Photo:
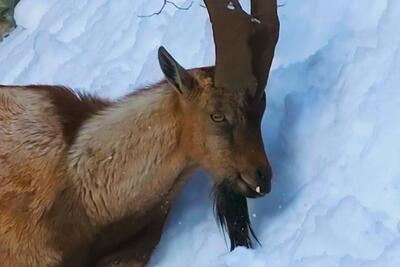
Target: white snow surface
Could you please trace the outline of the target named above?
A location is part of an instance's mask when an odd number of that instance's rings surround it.
[[[170,216],[160,244],[149,265],[160,267],[213,266],[246,267],[319,267],[400,266],[400,33],[400,1],[396,0],[281,0],[279,11],[281,22],[281,35],[268,87],[268,109],[263,121],[263,135],[274,172],[273,192],[265,198],[250,201],[251,217],[262,246],[254,250],[240,248],[228,253],[228,247],[213,217],[210,195],[212,181],[203,173],[198,173],[183,191]],[[206,11],[198,0],[188,11],[178,10],[169,4],[160,15],[147,18],[139,17],[159,10],[163,0],[21,0],[16,9],[17,29],[0,44],[0,84],[25,84],[36,83],[61,84],[107,97],[114,98],[163,78],[156,57],[157,48],[162,44],[187,68],[214,64],[214,49],[210,25]],[[190,0],[174,0],[180,6],[189,6]]]

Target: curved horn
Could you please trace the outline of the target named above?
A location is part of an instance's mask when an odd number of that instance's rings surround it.
[[[252,0],[252,15],[247,14],[242,8],[238,0],[205,0],[206,5],[211,20],[216,51],[215,85],[219,87],[244,89],[247,88],[257,93],[265,88],[275,49],[278,38],[279,27],[276,0]]]
[[[251,12],[254,19],[259,21],[258,25],[256,25],[256,30],[252,37],[250,44],[251,44],[253,55],[253,72],[258,82],[258,86],[257,91],[258,95],[261,95],[265,88],[267,83],[276,45],[279,38],[279,20],[277,12],[277,5],[276,0],[252,0]]]

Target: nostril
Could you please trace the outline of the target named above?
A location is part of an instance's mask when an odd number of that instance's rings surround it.
[[[257,193],[258,193],[261,195],[265,195],[265,194],[270,192],[271,190],[271,183],[272,173],[269,167],[269,166],[265,167],[260,167],[256,170],[257,182],[258,186],[256,189]]]
[[[265,179],[265,171],[264,173],[263,169],[259,168],[257,171],[257,177],[261,179]]]
[[[264,168],[258,168],[257,171],[257,177],[262,180],[266,180],[266,179],[270,178],[268,174],[268,171]]]
[[[257,190],[258,188],[257,193],[261,194],[260,193],[262,192],[263,194],[266,190],[267,186],[267,180],[265,172],[263,168],[258,168],[257,171],[257,182],[259,186],[258,185]]]

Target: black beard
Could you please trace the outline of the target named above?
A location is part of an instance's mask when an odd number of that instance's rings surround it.
[[[252,240],[253,239],[259,244],[260,244],[252,228],[248,211],[247,198],[235,192],[226,184],[222,183],[215,188],[214,193],[214,210],[216,218],[222,230],[227,232],[230,239],[231,251],[240,245],[249,248],[253,248],[254,246]]]

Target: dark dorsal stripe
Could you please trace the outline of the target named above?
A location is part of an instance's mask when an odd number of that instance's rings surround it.
[[[112,102],[86,94],[74,92],[72,89],[66,87],[58,86],[36,85],[29,85],[24,88],[45,91],[53,104],[62,124],[63,130],[63,135],[68,145],[71,145],[75,140],[79,130],[85,121],[86,121],[94,115],[112,105]]]

